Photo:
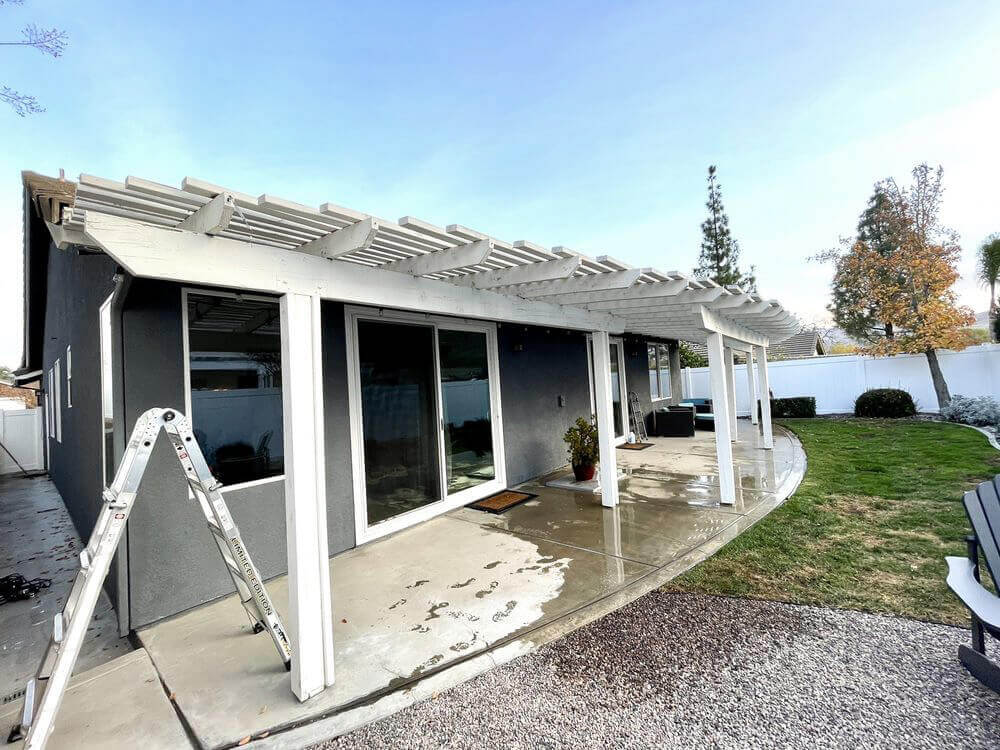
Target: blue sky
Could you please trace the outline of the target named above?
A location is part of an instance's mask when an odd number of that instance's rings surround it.
[[[306,203],[335,202],[390,218],[411,215],[439,224],[460,223],[508,240],[525,239],[666,270],[691,271],[698,253],[706,167],[717,163],[733,232],[743,247],[743,263],[757,265],[760,289],[811,321],[823,316],[831,270],[805,260],[851,231],[876,179],[902,177],[919,161],[944,164],[947,189],[943,217],[961,233],[964,248],[962,301],[982,311],[987,297],[972,279],[974,247],[990,232],[1000,231],[1000,140],[1000,81],[995,56],[1000,30],[1000,4],[984,2],[842,2],[825,9],[802,3],[478,3],[318,4],[166,2],[121,3],[26,0],[23,6],[0,7],[0,38],[16,38],[25,22],[64,28],[70,36],[66,56],[55,61],[29,49],[0,48],[0,84],[36,95],[48,112],[22,119],[0,108],[0,248],[7,270],[20,268],[20,169],[121,179],[130,174],[176,185],[186,174],[256,195],[265,192]],[[0,276],[0,363],[16,364],[20,354],[21,281],[18,272]]]

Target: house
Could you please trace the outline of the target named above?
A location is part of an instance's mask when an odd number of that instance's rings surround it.
[[[615,445],[628,439],[628,392],[635,391],[645,411],[680,398],[678,339],[705,343],[710,363],[722,503],[735,502],[731,440],[736,438],[734,351],[756,360],[761,392],[767,393],[767,349],[798,331],[799,323],[779,303],[715,283],[523,241],[505,242],[459,224],[440,227],[408,216],[394,222],[329,203],[313,208],[267,194],[255,197],[187,177],[179,189],[131,176],[121,182],[85,175],[75,182],[25,172],[24,183],[25,352],[19,379],[42,378],[51,475],[82,534],[88,534],[135,420],[151,406],[183,408],[265,578],[289,571],[292,689],[302,701],[333,683],[333,657],[327,558],[555,469],[566,462],[562,434],[577,417],[595,414],[600,435],[601,504],[613,509],[618,503]],[[107,586],[123,633],[227,594],[231,582],[196,529],[204,524],[169,445],[157,443]],[[772,446],[769,404],[762,400],[764,447]]]
[[[775,342],[769,347],[768,357],[771,361],[806,358],[820,356],[825,356],[829,353],[826,345],[816,329],[804,329],[781,341]],[[691,351],[702,356],[707,356],[707,346],[696,342],[690,344]]]

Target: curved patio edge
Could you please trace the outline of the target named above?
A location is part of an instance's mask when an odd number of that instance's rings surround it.
[[[720,549],[776,509],[795,493],[806,472],[807,458],[800,440],[791,430],[775,424],[775,435],[781,434],[789,439],[793,447],[792,466],[775,488],[773,498],[759,504],[731,525],[672,561],[615,590],[586,603],[574,610],[542,624],[527,632],[519,633],[465,659],[451,662],[408,681],[398,683],[390,690],[374,694],[322,716],[284,728],[279,728],[269,736],[253,741],[254,748],[300,748],[347,733],[429,698],[540,648],[650,593],[713,555]]]

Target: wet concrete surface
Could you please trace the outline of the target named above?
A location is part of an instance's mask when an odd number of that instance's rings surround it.
[[[16,573],[30,579],[51,578],[51,587],[42,590],[33,598],[0,605],[0,706],[12,703],[20,704],[20,694],[29,678],[34,676],[51,634],[53,618],[62,609],[79,567],[79,554],[84,546],[54,485],[45,477],[29,478],[12,476],[0,478],[0,577]],[[132,650],[128,639],[118,638],[116,617],[106,594],[102,592],[77,664],[77,671],[84,671],[107,662]]]
[[[600,607],[618,607],[656,586],[728,541],[783,499],[797,481],[795,471],[767,467],[771,455],[745,444],[742,459],[770,480],[742,490],[737,506],[720,506],[707,457],[698,458],[699,473],[684,475],[674,470],[676,453],[685,453],[685,442],[657,442],[654,448],[634,453],[619,451],[619,461],[628,468],[619,508],[603,509],[599,496],[543,487],[543,479],[522,487],[540,496],[498,516],[463,508],[331,559],[337,684],[302,704],[289,691],[288,678],[265,635],[250,635],[240,604],[232,596],[142,630],[139,635],[183,715],[203,744],[213,746],[269,735],[253,744],[265,747],[298,747],[311,732],[337,733],[407,705],[438,681],[465,679],[549,641],[588,621]],[[779,462],[798,460],[798,477],[804,469],[804,458],[794,441],[781,436],[787,443],[777,454]],[[280,612],[286,609],[287,581],[283,576],[267,584]],[[282,730],[329,715],[332,723]]]

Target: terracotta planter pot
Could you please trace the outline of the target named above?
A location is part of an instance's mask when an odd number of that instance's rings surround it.
[[[576,481],[589,481],[593,479],[595,474],[595,464],[574,464],[572,465],[574,476]]]

